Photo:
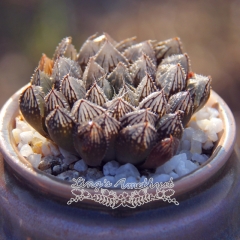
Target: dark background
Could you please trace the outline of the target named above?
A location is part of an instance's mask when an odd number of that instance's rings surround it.
[[[240,125],[240,0],[234,0],[189,1],[185,0],[179,1],[145,0],[87,0],[83,1],[63,0],[44,0],[40,1],[34,0],[0,0],[0,106],[18,89],[29,81],[30,77],[40,58],[42,53],[52,56],[56,46],[63,37],[72,35],[74,44],[78,50],[87,37],[97,32],[107,32],[118,41],[128,37],[137,36],[139,41],[150,39],[164,40],[172,37],[179,36],[183,43],[184,51],[190,55],[193,71],[205,75],[211,75],[213,79],[212,85],[214,90],[223,97],[234,113],[236,120]]]

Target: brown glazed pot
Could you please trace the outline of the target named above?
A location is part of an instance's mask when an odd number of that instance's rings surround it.
[[[42,239],[46,240],[77,239],[182,239],[194,239],[199,240],[206,239],[240,239],[240,158],[237,146],[235,146],[236,126],[232,113],[226,104],[213,90],[208,104],[213,105],[219,109],[220,115],[224,123],[224,129],[211,157],[207,162],[198,169],[184,177],[174,181],[175,197],[179,203],[178,207],[172,203],[166,203],[160,200],[146,203],[139,207],[132,209],[125,207],[112,209],[90,200],[84,200],[75,204],[67,205],[68,200],[73,197],[70,184],[47,175],[31,166],[19,153],[13,141],[12,132],[15,118],[18,114],[18,99],[21,89],[11,97],[1,110],[0,121],[0,141],[1,145],[0,164],[0,240]],[[124,190],[115,190],[119,195]],[[88,191],[93,193],[93,189]]]

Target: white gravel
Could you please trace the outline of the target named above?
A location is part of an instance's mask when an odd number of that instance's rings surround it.
[[[109,175],[112,176],[116,175],[117,170],[120,166],[120,164],[118,162],[114,161],[109,161],[111,162],[107,162],[103,167],[103,172],[105,176]]]
[[[116,182],[122,178],[126,178],[126,179],[131,176],[132,177],[134,177],[140,179],[140,174],[137,168],[133,165],[129,163],[125,163],[127,164],[122,165],[116,170],[115,181]]]
[[[115,161],[111,161],[104,164],[102,171],[95,168],[89,168],[83,160],[60,148],[56,145],[42,136],[17,116],[16,121],[16,128],[12,130],[13,137],[20,152],[36,169],[44,156],[61,156],[63,164],[69,166],[73,164],[72,170],[70,170],[60,173],[57,177],[70,181],[72,176],[83,176],[86,180],[101,181],[101,182],[108,181],[114,184],[121,178],[126,178],[126,183],[139,182],[143,182],[145,177],[141,175],[137,168],[133,165],[129,163],[122,165]],[[218,141],[218,135],[223,129],[223,122],[219,117],[218,119],[219,113],[217,109],[205,106],[193,116],[187,128],[185,128],[183,134],[177,154],[164,164],[156,169],[154,173],[148,175],[153,178],[153,182],[164,182],[169,180],[171,178],[176,179],[190,173],[206,162],[210,156],[202,153],[205,151],[209,151],[214,147],[214,142]],[[61,169],[60,165],[56,165],[53,169]],[[46,172],[51,172],[51,170],[47,170]],[[84,173],[86,175],[80,175]]]
[[[88,167],[86,163],[82,160],[80,160],[75,163],[73,168],[79,172],[83,172],[87,171]]]
[[[23,144],[20,150],[20,154],[25,157],[27,157],[31,154],[33,154],[33,150],[32,150],[31,146],[30,146],[27,144]]]
[[[34,154],[30,154],[27,158],[28,160],[32,165],[33,167],[37,168],[41,160],[42,156],[43,155],[39,154],[33,153]]]

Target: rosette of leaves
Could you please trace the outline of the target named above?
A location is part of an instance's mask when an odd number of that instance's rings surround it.
[[[62,148],[81,157],[90,166],[101,166],[104,162],[115,160],[122,164],[130,163],[143,168],[155,168],[163,164],[176,153],[183,130],[189,121],[193,113],[199,110],[208,100],[210,93],[211,78],[192,73],[188,55],[182,51],[181,43],[179,37],[159,42],[149,40],[137,43],[135,37],[126,39],[120,42],[115,42],[107,33],[100,36],[93,35],[87,39],[80,49],[79,54],[72,44],[71,37],[64,38],[57,47],[52,59],[43,55],[31,79],[30,83],[22,93],[19,100],[20,110],[26,121],[42,135],[52,140]]]

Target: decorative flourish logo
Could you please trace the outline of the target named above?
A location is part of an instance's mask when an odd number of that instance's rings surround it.
[[[124,207],[135,208],[149,202],[156,200],[161,200],[165,201],[179,205],[179,203],[175,198],[171,198],[175,192],[173,189],[174,185],[172,177],[168,182],[158,182],[154,183],[152,178],[149,179],[145,178],[143,182],[135,183],[127,183],[125,178],[118,180],[114,185],[107,180],[94,182],[92,181],[85,181],[85,179],[81,177],[77,179],[73,179],[74,184],[71,185],[72,189],[71,191],[75,198],[71,198],[67,203],[69,205],[74,202],[81,201],[85,199],[92,200],[99,203],[112,208],[113,209],[123,206]],[[120,193],[117,193],[116,189],[121,189],[123,190],[130,189],[134,191],[124,191]],[[90,189],[94,189],[94,193],[88,190]],[[153,189],[155,191],[148,192],[149,189]]]

